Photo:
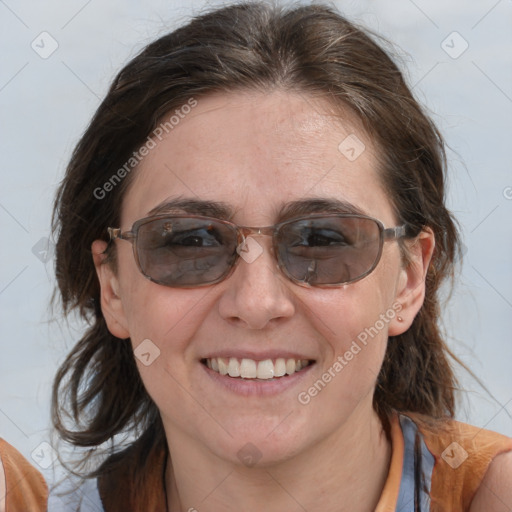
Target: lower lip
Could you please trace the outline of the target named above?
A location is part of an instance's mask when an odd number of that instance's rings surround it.
[[[281,393],[299,384],[311,370],[316,363],[313,363],[294,374],[268,380],[252,379],[234,378],[227,375],[223,375],[210,369],[202,363],[200,363],[208,376],[215,382],[220,385],[237,394],[244,396],[273,396]]]

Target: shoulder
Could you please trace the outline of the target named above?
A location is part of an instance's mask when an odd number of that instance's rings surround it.
[[[472,502],[469,512],[507,512],[512,509],[512,451],[499,454],[492,460],[481,484],[478,489]]]
[[[2,506],[7,510],[30,510],[35,512],[42,511],[46,511],[48,493],[46,484],[41,474],[12,446],[0,438],[0,489],[5,492],[0,493],[0,511]]]
[[[504,435],[450,419],[438,420],[414,414],[408,414],[418,427],[428,450],[434,458],[434,464],[431,473],[431,493],[432,503],[438,504],[436,510],[461,510],[473,512],[509,512],[512,508],[512,439]]]

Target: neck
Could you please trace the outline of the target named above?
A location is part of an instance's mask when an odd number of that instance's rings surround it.
[[[291,459],[261,468],[255,467],[250,468],[213,456],[184,435],[176,437],[177,432],[167,432],[168,438],[173,440],[169,447],[170,455],[166,475],[166,484],[169,506],[168,512],[239,512],[241,503],[245,511],[256,512],[263,510],[270,512],[318,510],[330,512],[375,510],[388,473],[391,451],[391,447],[376,413],[371,409],[367,412],[356,410],[339,429],[321,441]]]

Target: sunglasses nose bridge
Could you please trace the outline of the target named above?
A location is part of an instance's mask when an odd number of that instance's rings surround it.
[[[274,238],[275,230],[274,226],[255,227],[245,226],[239,226],[238,229],[239,244],[244,242],[247,238],[252,237],[256,238],[257,237],[266,237],[270,236],[270,237]]]
[[[239,226],[238,228],[240,233],[246,238],[249,236],[273,236],[275,230],[274,226],[253,227],[247,226]]]
[[[265,237],[271,237],[270,245],[266,247],[268,247],[270,254],[274,255],[275,251],[274,243],[275,239],[275,232],[276,230],[274,226],[255,227],[245,226],[238,226],[238,248],[237,253],[245,252],[244,247],[246,246],[248,238],[253,238],[257,243],[256,238]],[[262,248],[259,250],[264,251],[263,247],[258,243],[258,245]]]

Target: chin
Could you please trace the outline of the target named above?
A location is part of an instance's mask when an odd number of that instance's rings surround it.
[[[284,417],[280,419],[281,425],[274,419],[262,422],[261,417],[255,426],[254,420],[233,426],[229,430],[231,436],[225,433],[221,439],[213,439],[209,438],[206,442],[212,452],[218,457],[238,466],[249,468],[262,468],[275,466],[290,460],[298,454],[307,449],[308,445],[304,434],[294,430],[293,426],[288,425],[286,429],[281,429]]]

